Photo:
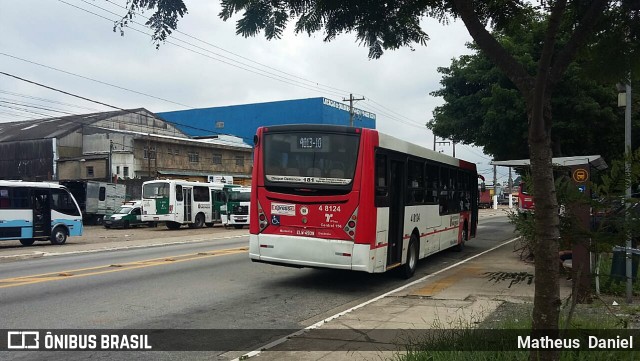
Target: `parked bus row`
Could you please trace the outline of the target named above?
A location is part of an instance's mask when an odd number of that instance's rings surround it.
[[[205,225],[212,226],[216,223],[239,228],[249,224],[249,212],[250,188],[219,183],[190,182],[178,180],[158,180],[143,183],[143,200],[109,204],[110,213],[107,208],[100,208],[105,214],[102,222],[106,228],[126,228],[142,225],[154,226],[163,221],[169,229],[176,229],[185,224],[192,228],[199,228]],[[31,245],[36,241],[48,240],[53,244],[64,244],[69,236],[81,236],[83,229],[83,222],[88,220],[82,209],[94,209],[100,203],[91,201],[80,203],[69,188],[56,182],[40,182],[0,181],[0,240],[18,240],[25,246]],[[94,193],[97,202],[104,193],[99,182],[95,184],[83,183],[74,183],[79,188],[83,188],[86,196]]]
[[[142,208],[141,221],[146,222],[164,222],[168,229],[177,229],[184,225],[193,228],[211,227],[217,223],[227,226],[233,226],[237,229],[249,224],[249,212],[250,188],[220,183],[211,183],[193,182],[178,180],[155,180],[142,183]]]

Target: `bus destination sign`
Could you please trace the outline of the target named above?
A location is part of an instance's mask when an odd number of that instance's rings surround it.
[[[323,145],[323,141],[322,137],[309,137],[299,136],[298,139],[298,148],[301,149],[322,149]]]

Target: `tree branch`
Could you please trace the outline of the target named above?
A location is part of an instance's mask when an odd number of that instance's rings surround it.
[[[454,5],[460,17],[463,21],[469,32],[469,33],[480,48],[507,76],[516,86],[527,99],[530,95],[534,85],[534,79],[516,59],[487,31],[485,27],[480,21],[473,9],[473,2],[466,0],[453,0]]]
[[[586,41],[588,36],[592,35],[592,30],[598,20],[603,13],[605,7],[609,2],[609,0],[593,0],[579,23],[576,27],[569,40],[558,54],[550,71],[549,80],[549,90],[550,92],[560,79],[570,64],[575,58],[576,54]]]
[[[543,137],[551,128],[551,117],[545,117],[544,113],[546,110],[547,95],[550,91],[548,82],[550,75],[550,70],[556,42],[556,37],[561,24],[561,21],[566,9],[566,4],[567,0],[558,0],[552,7],[546,32],[542,51],[538,64],[536,79],[530,106],[532,110],[531,122],[529,131],[536,137]]]

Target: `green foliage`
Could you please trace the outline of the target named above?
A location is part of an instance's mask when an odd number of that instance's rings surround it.
[[[467,144],[474,144],[484,148],[485,153],[494,155],[494,159],[529,159],[527,109],[525,100],[516,87],[500,69],[496,66],[473,44],[467,44],[468,48],[476,52],[471,55],[465,55],[453,60],[449,67],[437,69],[442,75],[441,83],[442,88],[430,94],[444,98],[445,104],[434,109],[433,118],[427,125],[436,135]],[[571,65],[554,90],[551,99],[551,105],[553,122],[552,133],[554,156],[564,156],[598,154],[608,160],[621,157],[624,150],[622,147],[611,147],[611,144],[622,144],[624,140],[624,112],[617,107],[617,96],[615,85],[618,74],[612,74],[607,78],[602,77],[603,72],[586,65],[592,63],[593,52],[587,52]],[[494,32],[496,39],[518,59],[530,73],[535,72],[547,22],[532,18],[518,27],[511,27],[508,31]],[[640,109],[635,107],[636,124],[640,128]],[[640,143],[640,134],[635,133],[634,138]]]

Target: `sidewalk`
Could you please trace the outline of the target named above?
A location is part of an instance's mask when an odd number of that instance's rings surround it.
[[[329,320],[325,320],[311,326],[303,333],[271,347],[266,347],[266,351],[247,354],[257,361],[278,360],[372,360],[391,359],[398,350],[393,341],[401,339],[403,330],[446,329],[465,327],[472,328],[493,313],[502,303],[532,303],[534,294],[533,265],[523,262],[513,250],[513,243],[508,243],[478,256],[466,262],[451,266],[441,272],[418,279],[398,291],[389,293],[346,311]],[[571,290],[571,281],[562,279],[560,283],[560,294],[562,299],[567,298]]]

